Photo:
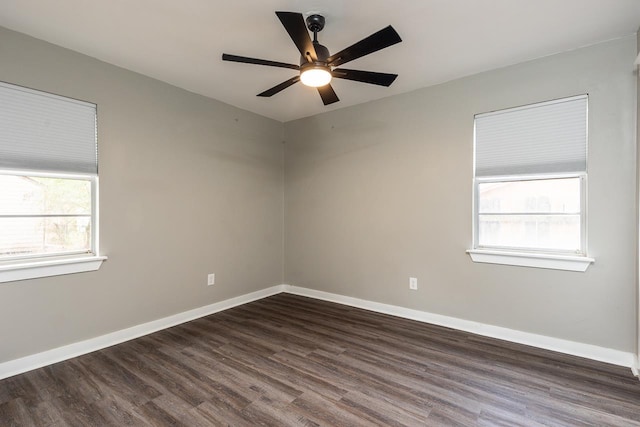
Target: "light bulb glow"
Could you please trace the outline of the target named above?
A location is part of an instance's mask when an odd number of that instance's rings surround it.
[[[303,71],[300,76],[300,80],[304,85],[312,87],[319,87],[327,85],[331,80],[332,77],[330,72],[324,68],[310,68]]]

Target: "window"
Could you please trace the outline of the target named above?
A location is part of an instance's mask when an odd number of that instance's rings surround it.
[[[105,258],[98,256],[97,211],[98,178],[97,169],[96,105],[0,82],[0,282],[53,275],[95,270]]]
[[[586,231],[587,141],[587,96],[583,95],[482,114],[475,115],[474,168],[474,246],[469,252],[474,261],[482,262],[584,271],[593,260],[587,257]]]

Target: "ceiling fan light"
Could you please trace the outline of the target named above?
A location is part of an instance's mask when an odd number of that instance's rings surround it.
[[[332,77],[330,71],[323,67],[313,68],[309,68],[303,71],[300,76],[300,80],[304,85],[312,87],[321,87],[327,85],[331,81]]]

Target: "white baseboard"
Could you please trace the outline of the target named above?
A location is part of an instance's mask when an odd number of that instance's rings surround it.
[[[143,336],[164,329],[193,320],[240,305],[283,292],[285,285],[278,285],[258,291],[236,297],[160,319],[135,326],[97,337],[28,356],[0,363],[0,379],[2,379],[79,356]]]
[[[598,346],[535,334],[437,314],[345,296],[296,286],[285,285],[285,292],[293,294],[337,303],[404,318],[437,325],[485,336],[527,345],[608,363],[631,368],[637,376],[635,354]]]
[[[634,374],[638,377],[638,360],[636,355],[617,350],[504,328],[432,313],[386,304],[290,285],[278,285],[160,319],[43,352],[0,363],[0,379],[2,379],[89,353],[218,312],[283,292],[324,300],[417,321],[443,326],[476,334],[532,346],[604,362],[631,368]]]

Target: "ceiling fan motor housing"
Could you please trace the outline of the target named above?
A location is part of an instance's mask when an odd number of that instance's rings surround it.
[[[300,66],[302,67],[307,64],[327,65],[327,60],[330,56],[329,51],[326,47],[322,45],[317,42],[314,42],[313,45],[316,53],[317,61],[312,61],[308,58],[303,56],[300,57]]]

